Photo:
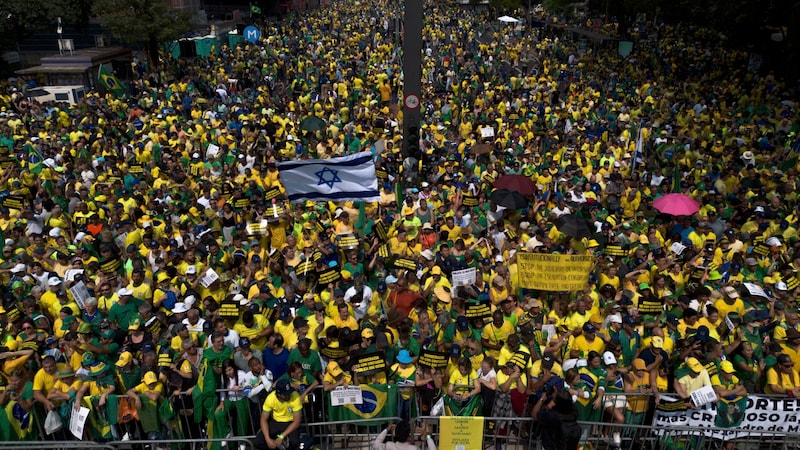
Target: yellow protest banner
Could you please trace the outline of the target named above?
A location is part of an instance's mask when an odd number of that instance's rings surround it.
[[[479,450],[483,448],[484,417],[441,416],[440,419],[440,437],[439,448],[443,449],[466,450]]]
[[[594,261],[594,256],[587,255],[542,254],[521,252],[517,254],[519,283],[521,288],[551,291],[575,291],[582,290],[585,286]]]

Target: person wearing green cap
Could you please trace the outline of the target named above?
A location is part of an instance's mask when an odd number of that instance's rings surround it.
[[[47,394],[47,399],[57,407],[64,403],[73,400],[83,384],[82,380],[76,377],[74,370],[70,367],[65,365],[60,368],[56,375],[56,380],[53,387]]]
[[[88,380],[82,384],[76,393],[73,409],[78,410],[83,406],[87,406],[84,397],[88,396],[87,400],[91,406],[90,411],[91,418],[86,422],[91,425],[84,430],[85,436],[88,432],[95,439],[111,439],[111,427],[107,417],[116,417],[116,401],[109,403],[109,397],[116,391],[114,380],[108,366],[103,361],[96,361],[88,367],[89,373]],[[105,407],[104,414],[98,413]]]
[[[116,334],[114,330],[106,329],[94,334],[91,333],[92,328],[90,323],[84,323],[80,326],[89,332],[83,334],[79,328],[79,340],[84,348],[95,355],[98,361],[101,361],[108,365],[116,362],[120,349],[120,345],[114,341]]]

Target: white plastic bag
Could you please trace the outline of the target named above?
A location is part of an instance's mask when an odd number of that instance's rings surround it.
[[[48,435],[55,433],[63,428],[63,423],[61,417],[55,409],[49,411],[46,417],[44,425],[45,431]]]

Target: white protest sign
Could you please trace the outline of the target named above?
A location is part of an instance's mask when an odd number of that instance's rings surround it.
[[[84,431],[85,424],[89,414],[89,409],[81,406],[79,410],[72,409],[72,413],[70,419],[70,424],[69,428],[71,433],[78,439],[82,440]]]
[[[88,289],[83,282],[84,281],[79,281],[72,286],[69,290],[78,306],[83,310],[85,309],[85,300],[91,297]]]
[[[495,136],[495,131],[493,127],[485,127],[481,129],[481,137],[484,138],[491,138]]]
[[[716,401],[717,397],[715,392],[712,386],[704,386],[692,392],[690,395],[692,401],[695,406],[699,407]]]
[[[680,256],[682,252],[686,249],[686,246],[685,246],[679,242],[675,242],[671,245],[670,249],[671,249],[673,253]]]
[[[466,286],[474,284],[476,280],[476,268],[469,268],[467,269],[457,270],[452,272],[452,284],[453,288],[461,286]]]
[[[748,290],[750,294],[751,295],[756,296],[760,296],[765,298],[769,298],[768,296],[761,286],[758,285],[753,283],[744,283],[744,285]]]
[[[208,288],[212,284],[219,279],[218,275],[213,269],[209,268],[203,276],[199,280],[199,282],[203,287]]]
[[[206,151],[206,155],[207,159],[211,159],[215,158],[219,151],[220,147],[214,144],[209,144]]]
[[[357,386],[350,386],[346,387],[340,386],[331,391],[331,402],[332,406],[340,406],[350,404],[357,404],[359,405],[363,403],[363,398],[362,389]]]

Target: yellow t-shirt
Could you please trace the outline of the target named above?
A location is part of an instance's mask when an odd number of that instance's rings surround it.
[[[519,381],[526,386],[526,377],[524,373],[517,379],[511,382],[509,387],[509,391],[512,391],[518,388]],[[497,381],[499,387],[506,383],[510,376],[505,374],[501,369],[497,373]]]
[[[55,386],[56,380],[55,375],[51,375],[47,373],[44,369],[39,369],[34,377],[33,384],[33,391],[42,391],[45,395]]]
[[[773,394],[784,395],[787,391],[792,389],[795,387],[800,386],[800,380],[797,372],[793,371],[789,374],[779,373],[774,366],[767,371],[767,382],[765,388],[765,394]],[[775,392],[769,387],[772,385],[777,385],[782,388],[783,392]]]
[[[302,409],[302,402],[300,396],[297,392],[292,392],[288,401],[284,402],[279,400],[276,393],[273,391],[268,396],[263,405],[262,410],[264,412],[270,413],[271,417],[277,422],[284,423],[292,421],[294,414],[300,412]]]
[[[455,393],[466,394],[472,391],[474,387],[474,382],[478,377],[476,371],[470,371],[467,375],[463,375],[459,369],[452,372],[448,383],[452,386]]]

